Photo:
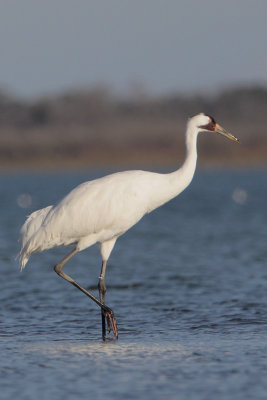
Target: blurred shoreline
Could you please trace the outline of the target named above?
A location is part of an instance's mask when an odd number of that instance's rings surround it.
[[[198,142],[199,165],[206,167],[211,166],[254,167],[267,165],[267,87],[252,86],[227,89],[207,98],[197,94],[188,96],[179,94],[157,97],[144,93],[136,93],[126,98],[117,98],[105,87],[72,91],[55,96],[39,98],[33,101],[22,100],[0,91],[0,170],[38,169],[43,170],[98,168],[144,167],[155,166],[161,167],[182,164],[185,155],[184,132],[188,117],[200,112],[211,114],[220,124],[240,139],[241,145],[236,144],[216,135],[211,138],[209,133],[201,135]]]

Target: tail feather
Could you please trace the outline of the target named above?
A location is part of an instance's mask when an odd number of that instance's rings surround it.
[[[22,271],[25,267],[29,259],[30,255],[31,254],[23,251],[22,250],[19,254],[20,271]]]
[[[48,206],[48,207],[38,210],[29,215],[21,229],[20,234],[21,249],[19,253],[20,266],[20,270],[24,269],[28,261],[31,254],[32,253],[37,250],[36,246],[35,246],[33,238],[40,228],[45,218],[53,206]]]

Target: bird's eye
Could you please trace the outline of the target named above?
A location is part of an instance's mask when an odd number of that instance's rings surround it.
[[[213,117],[210,117],[210,125],[215,126],[216,123]]]
[[[215,127],[215,123],[214,119],[211,119],[209,125],[211,127]]]

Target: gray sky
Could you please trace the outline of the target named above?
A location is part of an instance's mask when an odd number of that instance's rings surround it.
[[[75,87],[88,87],[101,83],[108,84],[115,92],[124,93],[135,85],[142,84],[150,93],[162,93],[178,91],[211,91],[234,84],[267,83],[267,0],[261,0],[70,0],[0,0],[0,88],[22,96],[38,96],[45,93],[57,92]]]

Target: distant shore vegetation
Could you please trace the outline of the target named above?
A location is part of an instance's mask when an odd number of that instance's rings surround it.
[[[107,87],[99,86],[94,88],[75,90],[51,96],[45,96],[29,101],[0,91],[0,167],[12,168],[27,167],[53,168],[64,167],[104,167],[109,165],[120,166],[168,165],[182,162],[184,157],[184,130],[188,118],[200,112],[211,114],[220,124],[240,139],[241,145],[230,142],[218,136],[211,138],[209,134],[203,135],[199,141],[199,160],[202,165],[259,165],[267,163],[267,87],[256,86],[232,88],[205,96],[200,94],[190,95],[175,93],[162,96],[153,96],[141,91],[122,97],[115,95]]]

